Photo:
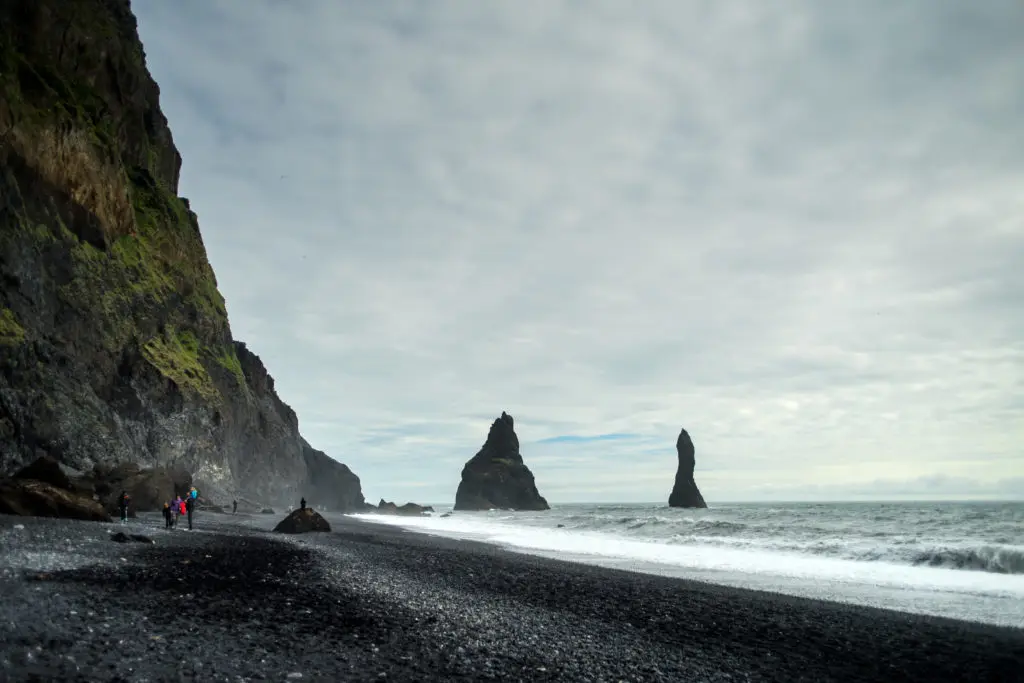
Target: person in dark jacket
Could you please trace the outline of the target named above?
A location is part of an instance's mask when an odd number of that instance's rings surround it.
[[[170,502],[165,502],[162,511],[165,518],[165,529],[171,529],[173,525],[173,513],[171,507]]]
[[[304,510],[306,507],[306,501],[304,497],[302,497],[300,501],[300,509]]]
[[[121,524],[127,524],[128,518],[128,507],[130,498],[126,491],[122,491],[119,497],[118,502],[121,520]]]
[[[171,505],[173,516],[172,528],[176,526],[179,519],[185,512],[183,499],[177,495]]]
[[[233,514],[237,514],[237,500],[233,500]]]

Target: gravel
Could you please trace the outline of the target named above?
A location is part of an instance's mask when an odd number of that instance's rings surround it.
[[[427,681],[434,680],[583,681],[1024,681],[1024,631],[756,592],[521,555],[487,545],[428,536],[352,520],[332,520],[333,532],[291,537],[267,532],[278,516],[199,515],[196,531],[164,531],[156,514],[127,525],[0,516],[0,681]],[[111,542],[117,531],[147,534],[154,544]]]

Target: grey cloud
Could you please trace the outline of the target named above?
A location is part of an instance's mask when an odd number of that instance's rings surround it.
[[[1020,453],[1012,426],[1024,422],[1020,267],[1024,241],[1019,188],[1024,177],[1024,88],[1024,8],[1012,0],[834,4],[788,1],[784,10],[759,3],[653,2],[638,10],[612,2],[461,3],[250,3],[134,2],[150,65],[184,160],[182,192],[192,199],[237,334],[262,355],[314,444],[345,461],[384,496],[394,462],[428,463],[471,456],[502,409],[514,413],[523,443],[563,434],[631,432],[653,440],[641,449],[594,443],[584,450],[537,450],[538,474],[568,500],[641,466],[636,485],[659,501],[680,424],[699,434],[698,457],[716,496],[761,495],[744,473],[813,485],[823,468],[874,458],[895,468],[958,476],[957,463],[980,442],[992,466],[1019,475],[1004,459]],[[457,479],[444,464],[404,478],[453,495]]]
[[[906,479],[878,479],[860,484],[847,486],[823,485],[784,489],[772,487],[763,487],[774,495],[785,494],[805,496],[818,496],[822,499],[834,498],[838,496],[870,497],[875,499],[906,495],[917,497],[936,496],[975,497],[991,497],[1009,500],[1018,500],[1024,498],[1024,477],[1010,477],[987,482],[968,477],[960,477],[941,475],[935,475]]]

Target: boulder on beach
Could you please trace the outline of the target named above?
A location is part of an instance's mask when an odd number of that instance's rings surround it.
[[[155,542],[149,537],[141,534],[127,534],[123,532],[117,532],[110,537],[112,541],[123,543],[134,542],[152,544]]]
[[[393,502],[389,502],[381,499],[375,510],[378,513],[405,516],[421,516],[434,511],[431,506],[422,506],[418,504],[410,502],[399,506]]]
[[[673,488],[669,498],[669,507],[692,508],[706,508],[707,506],[694,480],[695,458],[695,449],[688,432],[683,428],[677,440],[678,467]]]
[[[37,480],[24,478],[0,479],[0,514],[27,516],[50,517],[108,522],[112,521],[110,516],[99,502],[90,497]]]
[[[271,508],[264,508],[260,511],[261,513],[262,514],[275,514],[275,511]]]
[[[317,512],[311,508],[306,508],[293,511],[274,528],[275,532],[295,534],[297,533],[318,532],[330,532],[331,528],[327,521]]]
[[[520,453],[519,441],[514,429],[514,419],[504,411],[492,424],[486,442],[477,454],[467,462],[462,472],[462,478],[456,493],[454,510],[486,510],[495,508],[517,510],[548,510],[550,505],[539,493],[532,473],[526,466]]]
[[[70,475],[65,467],[50,455],[42,455],[14,475],[15,480],[30,480],[47,484],[55,489],[70,492],[82,498],[98,500],[109,515],[119,514],[118,502],[121,491],[126,491],[130,498],[128,517],[135,517],[138,511],[160,511],[164,502],[173,498],[176,493],[183,495],[191,485],[191,474],[183,468],[169,467],[145,469],[134,463],[124,463],[113,465],[97,465],[88,473]]]
[[[13,476],[17,479],[28,479],[46,483],[57,488],[70,491],[74,489],[71,479],[64,471],[58,461],[49,455],[43,455],[21,469]]]

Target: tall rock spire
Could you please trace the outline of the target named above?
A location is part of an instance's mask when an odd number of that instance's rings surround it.
[[[485,443],[478,453],[463,468],[461,481],[456,494],[454,510],[485,510],[494,508],[520,510],[548,510],[550,505],[538,492],[532,472],[526,467],[519,450],[519,441],[514,429],[514,419],[505,412],[493,423]]]
[[[695,467],[695,451],[693,443],[686,430],[682,429],[677,440],[678,467],[673,488],[669,498],[669,507],[696,508],[706,508],[707,506],[694,480],[693,474]]]

